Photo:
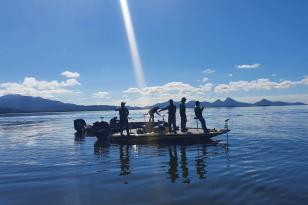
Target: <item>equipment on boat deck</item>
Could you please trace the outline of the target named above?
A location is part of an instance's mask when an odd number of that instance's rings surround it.
[[[96,136],[100,137],[106,135],[106,133],[111,134],[117,133],[121,131],[120,122],[117,118],[118,117],[115,117],[111,119],[109,123],[105,121],[101,120],[101,121],[94,122],[93,125],[87,125],[84,119],[78,119],[74,120],[74,127],[77,133],[76,134],[80,136]],[[161,121],[157,121],[159,122],[128,122],[130,130],[136,129],[141,130],[143,130],[143,132],[153,132],[153,128],[157,126],[161,125],[165,122]]]
[[[153,122],[129,122],[130,136],[124,136],[120,134],[121,128],[120,130],[119,120],[115,117],[110,120],[110,123],[102,120],[100,122],[96,122],[91,125],[87,125],[85,121],[81,119],[74,120],[74,127],[77,132],[76,134],[79,136],[95,136],[99,140],[107,140],[113,143],[126,143],[130,144],[155,143],[184,142],[194,142],[201,143],[210,139],[216,136],[228,133],[229,131],[228,123],[229,119],[225,119],[225,124],[223,129],[209,129],[209,133],[204,133],[203,129],[199,128],[197,123],[197,128],[188,128],[187,132],[169,133],[168,125],[169,124],[163,121]]]

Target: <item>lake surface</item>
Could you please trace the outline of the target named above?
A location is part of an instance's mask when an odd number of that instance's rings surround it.
[[[137,205],[158,204],[243,204],[307,204],[308,198],[308,106],[290,106],[288,107],[264,107],[207,109],[205,113],[208,127],[223,128],[225,118],[230,118],[230,134],[217,137],[212,143],[193,145],[101,145],[94,146],[96,139],[75,140],[73,125],[73,120],[77,118],[84,118],[88,123],[92,123],[103,116],[109,119],[117,114],[116,112],[84,112],[23,115],[12,115],[0,116],[0,205],[21,204],[131,204]],[[131,111],[131,117],[136,121],[143,120],[143,111]],[[192,110],[188,109],[189,126],[196,126]]]

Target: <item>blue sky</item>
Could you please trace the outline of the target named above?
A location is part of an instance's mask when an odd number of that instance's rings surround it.
[[[193,0],[127,0],[129,7],[143,69],[146,87],[137,86],[127,35],[119,0],[0,0],[0,71],[0,95],[19,93],[20,94],[38,96],[81,104],[115,104],[124,99],[129,104],[139,105],[148,104],[173,98],[177,100],[183,95],[192,100],[196,99],[212,101],[218,98],[233,97],[240,100],[253,101],[266,97],[275,100],[302,101],[308,102],[308,58],[308,2],[304,0]]]

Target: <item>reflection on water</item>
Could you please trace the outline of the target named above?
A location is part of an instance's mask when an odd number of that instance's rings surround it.
[[[198,153],[198,155],[195,160],[196,168],[197,174],[198,172],[199,179],[205,179],[206,177],[206,172],[207,174],[206,167],[206,166],[204,158],[206,158],[206,147],[204,146],[203,145],[201,149]]]
[[[120,168],[120,174],[121,176],[130,174],[131,173],[130,169],[129,156],[129,145],[121,145],[119,146],[120,154],[119,152]]]
[[[192,145],[179,144],[167,145],[164,146],[160,145],[149,145],[155,148],[162,150],[168,150],[168,167],[166,171],[167,177],[171,182],[175,182],[181,178],[182,183],[186,183],[188,184],[191,182],[189,177],[190,171],[188,163],[190,160],[194,167],[197,175],[200,180],[206,179],[207,170],[206,161],[208,152],[207,151],[207,147],[214,146],[220,150],[210,153],[216,155],[214,154],[220,155],[225,152],[226,156],[226,162],[228,159],[228,145],[221,142],[212,140],[206,144],[201,144],[192,146],[195,148],[194,153],[189,155],[189,160],[187,154],[187,147]],[[131,150],[139,150],[139,145],[121,144],[117,146],[119,150],[119,176],[124,176],[132,174],[131,167],[130,158],[133,153]],[[94,154],[102,158],[106,157],[109,153],[109,149],[111,149],[110,144],[105,142],[101,142],[97,140],[94,145]],[[84,141],[84,138],[74,138],[80,142]],[[159,164],[156,165],[159,166]]]
[[[181,145],[181,167],[182,171],[183,183],[190,183],[189,176],[189,170],[187,166],[187,160],[186,151],[186,147],[185,145]]]
[[[110,144],[104,142],[98,141],[96,141],[94,145],[94,154],[98,156],[103,157],[109,153],[110,145]],[[82,138],[83,140],[86,138]]]
[[[176,182],[175,181],[178,177],[178,162],[176,146],[169,146],[169,166],[168,173],[172,182]]]

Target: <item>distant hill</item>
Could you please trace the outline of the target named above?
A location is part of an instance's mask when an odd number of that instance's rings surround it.
[[[306,104],[298,102],[294,103],[290,103],[278,101],[274,102],[266,99],[262,99],[262,100],[255,103],[252,105],[259,106],[281,106],[296,105],[304,105]]]
[[[63,102],[46,99],[40,97],[36,97],[17,95],[8,95],[0,97],[0,108],[10,109],[14,110],[18,110],[20,112],[52,112],[75,111],[94,111],[113,110],[117,107],[115,106],[103,105],[96,105],[86,106],[67,103],[63,103]]]
[[[119,106],[101,105],[92,105],[88,106],[65,103],[58,101],[46,99],[40,97],[36,97],[17,95],[7,95],[0,97],[0,113],[9,113],[32,112],[56,112],[79,111],[101,111],[114,110]],[[254,103],[246,103],[237,101],[231,98],[227,98],[227,99],[223,101],[219,99],[211,103],[211,102],[202,101],[201,104],[206,107],[238,107],[261,106],[276,106],[299,105],[306,105],[303,103],[290,103],[277,101],[275,102],[264,99],[258,102]],[[161,108],[168,106],[169,102],[162,102],[164,103],[159,103],[152,106],[140,107],[127,107],[130,109],[146,109],[150,108],[154,106],[158,106]],[[195,101],[190,101],[186,103],[186,108],[193,108],[195,105]],[[175,102],[178,108],[180,102]]]
[[[292,103],[277,101],[275,102],[264,99],[258,102],[254,103],[246,103],[237,101],[229,97],[224,101],[223,101],[219,99],[211,103],[206,101],[200,102],[202,106],[209,107],[242,107],[261,106],[279,106],[298,105],[305,105],[304,103],[296,102],[297,103]],[[158,103],[152,106],[147,106],[147,108],[153,107],[154,106],[158,106],[161,108],[168,106],[169,102],[168,101],[163,103]],[[186,107],[189,108],[193,108],[195,105],[195,101],[190,101],[186,103]],[[180,102],[175,102],[175,106],[176,104],[178,106]]]
[[[20,113],[24,111],[20,110],[19,110],[7,108],[0,108],[0,114],[15,113]]]
[[[240,102],[233,99],[229,97],[230,98],[228,98],[224,101],[224,105],[227,107],[246,107],[251,105],[248,103]]]

